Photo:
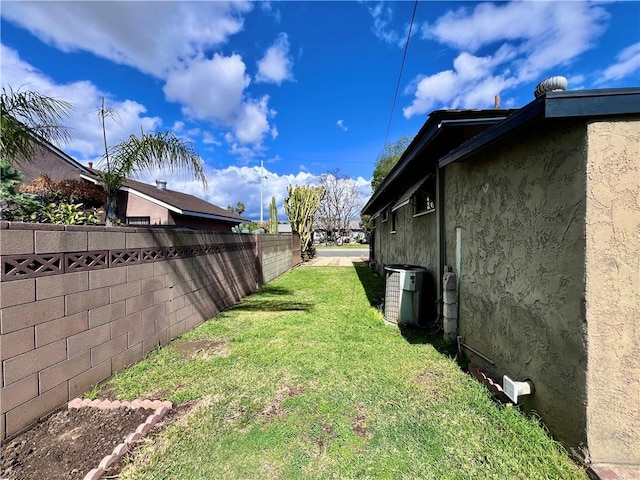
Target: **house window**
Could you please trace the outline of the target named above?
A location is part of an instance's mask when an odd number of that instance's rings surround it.
[[[150,217],[146,216],[148,217],[126,217],[126,224],[131,225],[150,225]]]
[[[396,223],[397,211],[393,211],[391,214],[391,233],[396,233]]]
[[[416,192],[414,195],[414,216],[418,216],[434,212],[435,210],[435,176],[431,176]]]
[[[388,221],[389,213],[389,209],[385,209],[381,214],[381,222],[383,222],[383,223]]]

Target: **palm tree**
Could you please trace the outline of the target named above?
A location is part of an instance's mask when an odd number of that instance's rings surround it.
[[[236,210],[239,215],[241,215],[243,214],[245,210],[245,206],[243,202],[239,201],[238,202],[236,206]]]
[[[180,139],[170,132],[147,133],[142,132],[140,137],[132,135],[126,140],[108,149],[103,160],[97,167],[101,170],[98,174],[107,196],[107,214],[106,221],[107,225],[113,225],[117,218],[117,193],[124,183],[126,179],[142,171],[151,171],[155,169],[167,169],[172,172],[191,172],[196,180],[201,181],[205,190],[207,185],[202,162],[191,143]]]
[[[66,143],[69,139],[68,130],[60,124],[61,120],[68,116],[73,107],[71,103],[64,101],[32,91],[14,91],[11,87],[3,88],[0,97],[0,155],[8,159],[30,161],[36,148],[38,139],[42,139],[55,144]]]

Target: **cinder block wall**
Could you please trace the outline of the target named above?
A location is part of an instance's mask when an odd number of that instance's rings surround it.
[[[261,253],[262,279],[263,283],[267,283],[271,281],[290,270],[292,266],[292,237],[289,235],[261,235]]]
[[[14,435],[32,423],[126,366],[135,362],[148,352],[198,325],[258,289],[261,251],[266,261],[267,278],[279,275],[290,268],[290,252],[281,247],[281,239],[265,237],[265,245],[260,248],[261,236],[198,232],[173,232],[154,229],[56,226],[0,222],[0,261],[2,268],[0,291],[0,429],[2,440]]]

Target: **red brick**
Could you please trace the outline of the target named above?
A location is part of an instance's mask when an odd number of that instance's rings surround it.
[[[134,330],[141,325],[141,312],[137,312],[117,320],[111,323],[111,337],[115,338],[123,334]]]
[[[23,280],[16,280],[8,282],[0,282],[0,306],[3,308],[35,301],[35,279],[25,279]]]
[[[84,331],[88,329],[87,312],[79,312],[79,313],[61,318],[37,325],[35,328],[36,345],[38,348],[42,346],[60,339],[65,338]]]
[[[156,320],[160,318],[165,316],[165,309],[164,305],[156,305],[142,310],[141,315],[142,323],[145,324]]]
[[[41,300],[79,292],[84,292],[88,290],[88,272],[77,272],[60,275],[40,277],[36,279],[36,296],[37,300]]]
[[[0,312],[0,333],[4,334],[24,328],[29,327],[52,320],[64,316],[64,297],[57,297],[50,299],[44,300],[31,303],[4,308]]]
[[[0,360],[4,360],[27,352],[35,348],[35,336],[33,327],[22,329],[14,332],[0,336]]]
[[[153,323],[149,323],[129,332],[128,342],[129,346],[137,344],[150,337],[155,333],[155,326]]]
[[[90,291],[71,294],[66,296],[66,314],[71,315],[83,311],[87,311],[110,303],[109,300],[109,287],[102,288],[96,289]]]
[[[11,358],[3,362],[5,386],[22,379],[28,376],[66,359],[66,347],[64,339],[59,341],[31,351]]]
[[[73,398],[77,396],[81,396],[84,392],[88,390],[93,386],[110,377],[112,373],[111,368],[111,361],[106,361],[75,377],[69,381],[69,387],[68,398]]]
[[[6,387],[1,390],[1,395],[2,401],[0,405],[0,412],[4,413],[34,398],[38,395],[38,376],[35,374],[29,376]]]
[[[89,272],[89,288],[93,290],[93,289],[116,285],[126,283],[126,269],[120,268],[111,268],[107,269],[95,270]]]
[[[124,317],[126,313],[126,304],[124,300],[116,303],[105,305],[89,311],[89,328],[93,328],[116,320]]]
[[[41,231],[35,230],[35,253],[64,252],[75,252],[86,251],[88,244],[86,232],[52,231]]]
[[[154,301],[153,291],[145,294],[130,298],[126,299],[126,313],[131,314],[138,311],[141,311],[149,307],[153,306],[153,299]]]
[[[140,280],[132,282],[128,282],[125,284],[121,284],[110,287],[110,299],[111,303],[113,303],[140,295],[141,293],[141,286]]]
[[[91,364],[95,366],[105,361],[126,350],[128,343],[127,335],[124,334],[106,342],[91,349]]]
[[[165,285],[165,277],[166,276],[162,275],[157,277],[147,278],[141,280],[141,289],[142,293],[145,293],[162,289],[164,289]]]
[[[152,263],[147,263],[145,264],[126,266],[127,274],[127,281],[130,282],[142,279],[148,279],[154,276],[154,269]]]
[[[33,423],[41,417],[47,414],[68,401],[68,395],[67,386],[63,384],[11,410],[6,413],[6,435],[10,436],[18,432]]]
[[[109,325],[103,325],[72,336],[67,339],[67,344],[68,356],[69,358],[87,351],[94,347],[110,340],[111,336],[111,329]]]
[[[91,368],[90,352],[85,353],[63,361],[39,372],[39,384],[41,393],[61,384],[65,384],[70,379]]]
[[[135,363],[143,357],[142,342],[129,348],[123,352],[113,357],[112,362],[113,371],[114,373],[121,370],[127,366]]]

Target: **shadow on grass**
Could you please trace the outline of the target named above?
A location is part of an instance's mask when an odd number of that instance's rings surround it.
[[[429,344],[440,353],[455,360],[462,370],[466,371],[468,364],[466,357],[458,352],[456,343],[445,340],[440,329],[434,327],[438,323],[434,321],[428,326],[424,328],[399,324],[398,328],[403,338],[410,344]],[[365,262],[354,264],[354,266],[371,305],[377,308],[383,307],[385,292],[385,279],[374,271],[373,272]],[[434,311],[430,313],[434,316]]]
[[[300,311],[309,312],[313,310],[313,304],[305,302],[290,301],[284,300],[279,300],[259,299],[261,300],[246,301],[231,308],[231,310],[236,312],[241,311],[255,311],[272,312],[295,311]]]
[[[279,286],[270,284],[265,284],[267,285],[262,285],[259,289],[257,293],[271,295],[292,295],[295,293],[293,290]]]
[[[354,267],[358,275],[360,281],[366,293],[369,303],[373,306],[378,308],[382,306],[385,292],[384,278],[374,271],[364,262],[354,263]]]

